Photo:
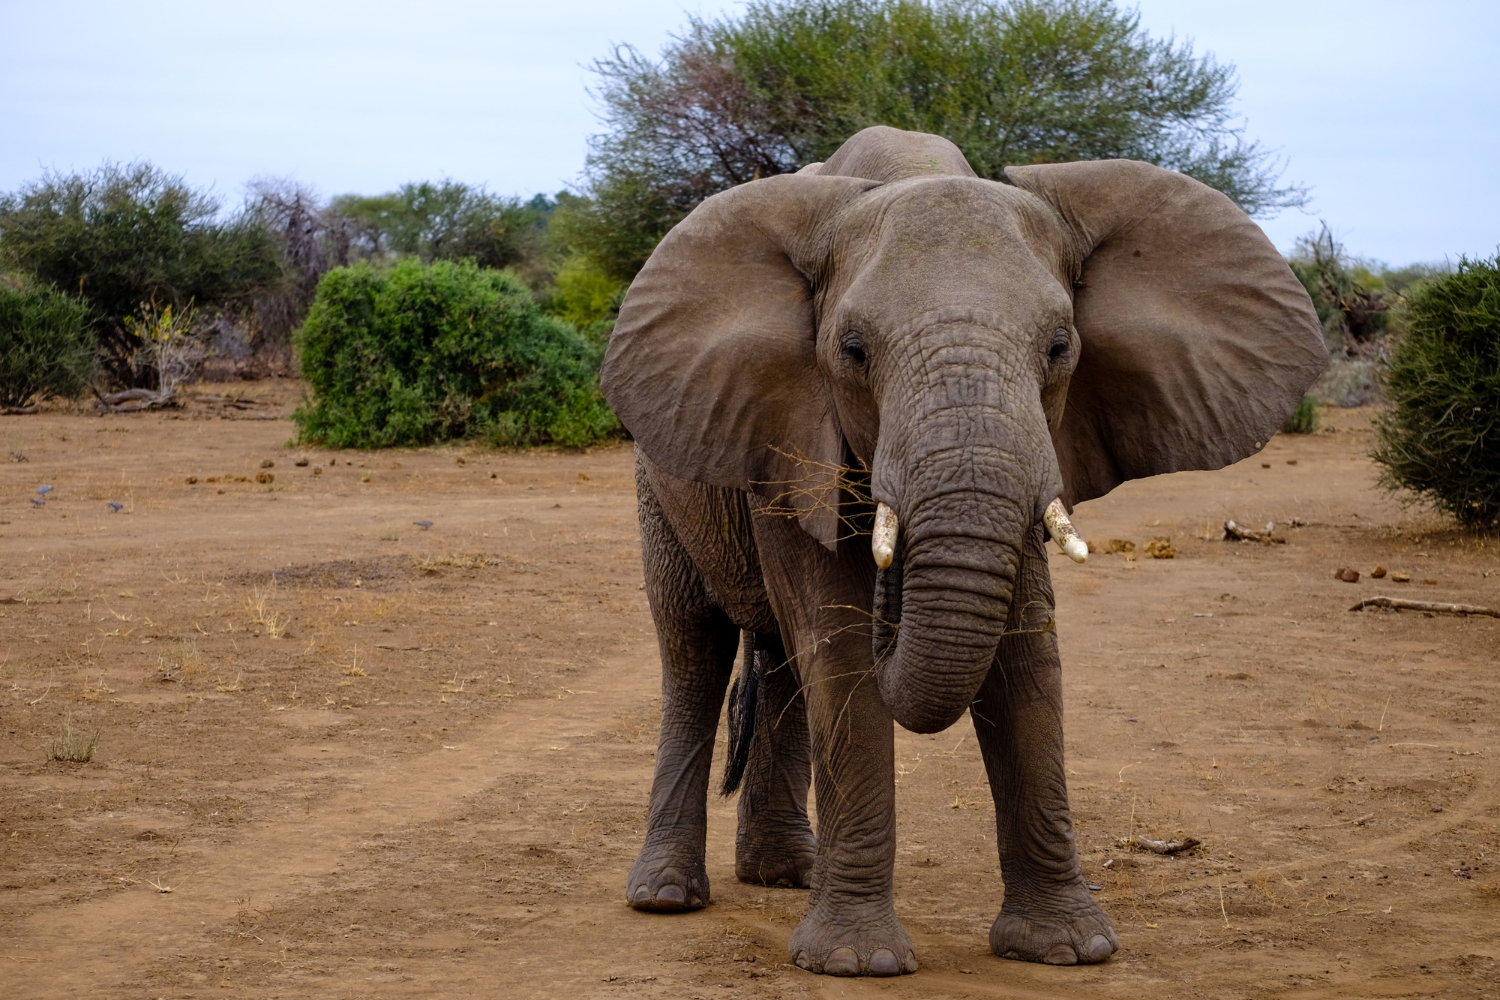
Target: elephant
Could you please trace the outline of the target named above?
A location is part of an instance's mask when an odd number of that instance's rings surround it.
[[[893,907],[895,840],[894,725],[935,734],[970,714],[994,799],[1003,899],[988,941],[995,956],[1056,964],[1099,963],[1118,949],[1117,935],[1080,874],[1063,767],[1062,689],[1045,526],[1080,556],[1066,512],[1128,480],[1181,470],[1220,468],[1261,450],[1327,363],[1327,354],[1309,296],[1259,227],[1225,195],[1184,175],[1138,161],[1111,160],[1008,167],[1001,181],[978,178],[956,146],[941,137],[877,126],[853,135],[824,163],[746,183],[707,198],[665,236],[627,291],[602,364],[602,392],[633,438],[645,584],[663,665],[661,727],[643,846],[626,879],[629,907],[665,913],[707,906],[706,805],[718,725],[728,694],[729,746],[723,792],[738,790],[735,876],[749,883],[811,889],[806,915],[790,934],[789,959],[804,970],[831,975],[896,975],[917,970],[916,952]],[[809,823],[809,781],[815,781],[816,836]]]

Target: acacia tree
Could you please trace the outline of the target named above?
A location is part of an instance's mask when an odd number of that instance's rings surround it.
[[[1252,215],[1303,203],[1303,190],[1278,185],[1279,167],[1267,150],[1247,139],[1232,110],[1237,84],[1233,67],[1194,53],[1191,43],[1153,37],[1140,27],[1138,14],[1104,0],[765,0],[721,21],[692,20],[655,62],[627,45],[595,63],[606,131],[594,138],[586,170],[588,199],[566,207],[553,222],[569,245],[619,280],[632,278],[662,235],[705,197],[731,186],[824,160],[852,133],[876,123],[943,135],[958,145],[980,177],[998,178],[1006,165],[1120,157],[1144,160],[1187,173],[1225,192]]]

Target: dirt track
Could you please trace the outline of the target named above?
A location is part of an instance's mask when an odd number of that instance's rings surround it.
[[[732,878],[733,802],[711,804],[709,909],[680,917],[637,914],[623,905],[623,879],[640,840],[657,724],[658,664],[640,579],[629,449],[510,456],[469,449],[334,454],[286,448],[293,384],[245,386],[264,405],[218,417],[204,404],[175,415],[0,417],[0,534],[0,706],[0,997],[380,996],[1401,997],[1500,995],[1500,621],[1346,610],[1373,593],[1500,606],[1500,541],[1428,530],[1373,488],[1364,415],[1334,414],[1339,432],[1274,440],[1264,454],[1228,470],[1141,481],[1079,508],[1075,520],[1089,540],[1131,539],[1138,553],[1053,564],[1067,693],[1068,762],[1082,864],[1119,933],[1122,951],[1102,967],[1052,969],[991,958],[985,936],[1001,899],[987,786],[968,723],[933,738],[899,732],[897,909],[917,944],[922,971],[896,981],[815,978],[785,964],[785,939],[804,909],[804,894],[742,885]],[[1276,546],[1208,540],[1226,516],[1250,525],[1305,520]],[[1205,845],[1177,859],[1128,851],[1119,839],[1183,832]],[[46,752],[66,722],[80,739],[100,734],[91,764],[48,762]],[[1411,572],[1412,583],[1334,581],[1335,567]],[[1146,559],[1138,550],[1157,535],[1172,538],[1175,559]],[[39,484],[55,486],[41,508],[29,502]]]

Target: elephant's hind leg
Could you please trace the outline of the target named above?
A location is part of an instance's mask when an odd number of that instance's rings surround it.
[[[637,476],[647,596],[656,625],[663,670],[661,728],[644,845],[627,879],[627,901],[638,910],[678,911],[701,908],[709,902],[709,884],[705,867],[706,799],[717,726],[738,643],[739,630],[710,599],[703,580],[665,518],[645,476]]]
[[[747,633],[751,641],[745,660],[758,676],[750,751],[739,800],[736,845],[736,877],[747,883],[795,888],[808,888],[818,847],[806,813],[811,767],[806,710],[795,671],[789,663],[779,634]]]
[[[1055,633],[1043,629],[1054,607],[1043,537],[1039,526],[1028,543],[1007,626],[994,665],[973,702],[971,713],[994,797],[1000,862],[1005,889],[1003,906],[989,933],[992,951],[1001,957],[1065,965],[1103,961],[1119,947],[1110,922],[1087,889],[1078,864],[1067,795],[1063,751],[1061,670]]]

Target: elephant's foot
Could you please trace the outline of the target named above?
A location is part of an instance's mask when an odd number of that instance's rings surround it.
[[[891,909],[889,899],[878,904],[847,902],[841,905],[825,896],[823,902],[814,906],[792,933],[789,946],[790,959],[799,967],[820,974],[843,976],[893,976],[917,971],[918,964],[910,938]]]
[[[1059,965],[1084,964],[1102,962],[1118,949],[1118,941],[1109,920],[1088,894],[1087,888],[1080,884],[1068,888],[1060,900],[1044,909],[1030,906],[1004,906],[991,927],[990,944],[993,953],[1003,958]]]
[[[693,852],[671,844],[653,844],[648,840],[632,867],[627,880],[627,902],[635,909],[653,912],[680,912],[703,908],[709,902],[709,882],[701,852]]]
[[[802,889],[809,887],[818,843],[805,821],[800,828],[774,832],[759,832],[755,835],[736,838],[736,877],[743,882],[767,886]]]

